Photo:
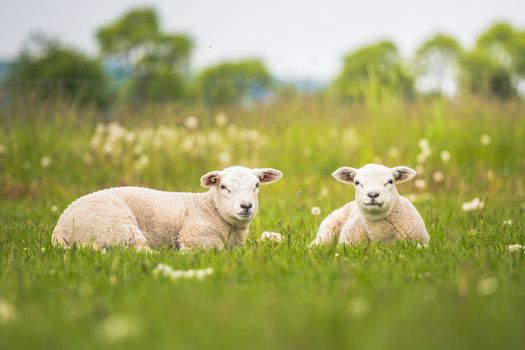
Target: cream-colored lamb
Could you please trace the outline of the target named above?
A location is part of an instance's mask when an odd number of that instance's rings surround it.
[[[355,200],[336,210],[323,220],[318,231],[316,239],[310,244],[327,244],[336,241],[341,244],[355,245],[359,243],[371,241],[378,242],[387,242],[397,240],[412,240],[427,244],[429,240],[429,235],[426,230],[424,222],[417,210],[410,201],[399,195],[395,185],[412,179],[416,174],[414,170],[407,167],[401,166],[390,169],[382,165],[369,164],[359,169],[344,167],[340,168],[332,174],[336,180],[348,184],[353,183],[355,187]]]
[[[249,230],[249,226],[258,209],[259,184],[268,184],[279,180],[282,175],[280,171],[268,168],[262,169],[252,169],[237,166],[218,171],[209,172],[201,178],[201,185],[210,189],[202,193],[189,193],[167,192],[138,187],[121,187],[106,189],[80,197],[68,206],[60,217],[52,235],[53,244],[68,247],[75,245],[98,248],[114,246],[129,246],[138,249],[162,246],[172,246],[182,249],[192,249],[227,248],[240,246],[244,243]]]

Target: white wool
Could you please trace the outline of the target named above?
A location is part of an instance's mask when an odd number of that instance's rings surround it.
[[[417,172],[407,167],[396,167],[391,169],[377,164],[369,164],[359,169],[345,167],[338,169],[332,174],[338,181],[349,184],[354,184],[356,192],[355,200],[336,210],[323,220],[319,228],[316,239],[310,244],[328,244],[336,240],[341,244],[356,244],[369,241],[386,242],[403,239],[417,241],[426,245],[430,239],[425,227],[423,220],[415,207],[406,199],[398,194],[395,184],[407,181],[413,178]]]
[[[267,184],[279,180],[282,173],[273,169],[250,169],[242,167],[231,167],[223,170],[208,173],[201,178],[201,184],[210,191],[202,193],[189,193],[167,192],[138,187],[122,187],[106,189],[81,197],[69,205],[61,215],[53,232],[52,241],[55,245],[70,247],[74,245],[102,248],[118,245],[131,246],[139,250],[146,250],[151,247],[172,246],[187,249],[199,248],[204,249],[234,247],[244,244],[250,225],[258,210],[258,184]]]

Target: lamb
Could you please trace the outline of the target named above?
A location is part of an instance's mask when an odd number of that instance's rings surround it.
[[[347,184],[354,183],[356,193],[355,200],[336,210],[323,220],[318,230],[317,235],[311,245],[328,244],[337,240],[338,244],[355,245],[365,242],[388,242],[396,240],[414,240],[426,245],[430,238],[426,230],[424,222],[417,210],[410,201],[399,195],[395,185],[412,179],[417,173],[412,169],[404,166],[390,168],[376,164],[368,164],[359,169],[344,167],[338,169],[331,175],[337,180]]]
[[[201,185],[210,189],[206,192],[196,193],[166,192],[140,187],[119,187],[106,189],[83,196],[71,203],[64,211],[60,217],[52,235],[52,244],[67,248],[75,245],[91,247],[96,249],[117,246],[126,246],[140,250],[163,246],[169,246],[181,249],[196,249],[231,248],[243,245],[248,234],[250,223],[254,218],[258,209],[259,184],[268,184],[278,181],[283,174],[279,171],[271,168],[253,169],[237,166],[233,166],[220,171],[212,171],[201,177]]]

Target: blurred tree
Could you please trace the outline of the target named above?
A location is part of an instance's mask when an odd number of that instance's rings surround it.
[[[503,66],[488,50],[477,48],[464,54],[461,58],[460,62],[461,66],[461,83],[464,90],[474,95],[491,96],[501,98],[509,98],[516,95],[516,90],[512,80],[512,76],[507,67]]]
[[[100,63],[71,48],[66,47],[58,41],[41,34],[33,34],[19,55],[13,69],[7,79],[7,86],[12,93],[35,93],[40,97],[48,98],[53,97],[60,97],[76,101],[83,104],[90,103],[102,105],[107,102],[105,74]]]
[[[239,102],[250,94],[256,94],[270,86],[271,81],[271,77],[265,65],[259,59],[250,59],[236,62],[223,62],[207,68],[200,72],[198,79],[198,87],[201,95],[207,104],[213,105],[230,104]]]
[[[446,34],[438,33],[423,43],[418,49],[416,53],[416,70],[422,83],[429,85],[424,87],[433,92],[444,93],[445,87],[445,81],[450,80],[455,81],[457,73],[457,66],[459,58],[462,52],[462,48],[456,39]]]
[[[502,98],[509,98],[514,96],[518,93],[516,88],[519,79],[523,79],[525,76],[523,52],[525,54],[525,36],[509,24],[504,22],[498,22],[491,26],[483,33],[478,37],[475,47],[472,51],[465,53],[461,60],[462,76],[462,84],[464,89],[471,93]]]
[[[343,68],[333,83],[333,87],[338,95],[344,99],[351,100],[365,100],[369,98],[381,99],[384,95],[392,95],[406,97],[410,97],[414,95],[414,78],[404,69],[396,45],[389,41],[382,41],[375,44],[364,47],[348,55],[344,59]]]
[[[142,102],[147,100],[158,101],[168,101],[182,98],[185,94],[186,80],[189,73],[189,60],[192,48],[192,43],[190,38],[184,35],[175,35],[162,33],[156,13],[153,9],[145,8],[133,9],[114,22],[105,26],[98,30],[97,37],[101,51],[104,56],[122,60],[133,71],[133,77],[127,89],[127,95],[130,99]]]

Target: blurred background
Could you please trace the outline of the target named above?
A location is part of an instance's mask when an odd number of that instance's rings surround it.
[[[0,348],[60,349],[230,348],[276,349],[341,348],[342,344],[355,344],[362,349],[524,348],[525,253],[525,1],[509,0],[242,1],[0,0]],[[205,172],[235,165],[280,168],[284,179],[260,190],[260,208],[245,246],[237,251],[181,253],[165,249],[151,255],[116,249],[107,251],[63,250],[51,247],[51,232],[63,209],[77,197],[105,187],[136,185],[176,191],[203,191],[198,180]],[[397,186],[401,194],[412,201],[423,217],[432,239],[428,250],[409,244],[307,249],[323,217],[353,198],[353,188],[333,181],[330,174],[340,166],[358,167],[371,162],[416,168],[417,179]],[[214,273],[203,281],[156,279],[152,272],[159,262],[180,269],[213,268]],[[273,244],[260,240],[263,230],[282,233],[282,243]]]
[[[308,2],[271,0],[266,2],[244,1],[159,1],[153,2],[127,1],[51,1],[44,3],[25,0],[15,2],[3,1],[0,17],[0,58],[1,106],[7,105],[22,94],[49,98],[57,96],[107,109],[121,103],[145,104],[152,102],[202,103],[207,106],[241,104],[268,103],[298,95],[332,95],[341,100],[353,102],[390,94],[413,100],[417,94],[457,97],[471,94],[506,99],[516,97],[524,92],[525,61],[524,4],[519,1],[505,0],[497,3],[468,0],[454,2],[405,0],[395,3],[377,0],[364,3],[345,1]]]

